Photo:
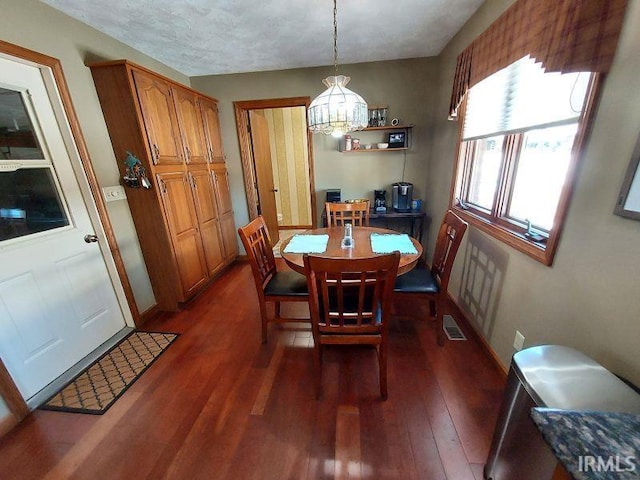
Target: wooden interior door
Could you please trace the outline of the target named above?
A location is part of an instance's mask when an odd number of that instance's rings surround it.
[[[183,163],[182,144],[170,85],[162,80],[134,70],[133,75],[141,108],[150,149],[154,164],[159,165]]]
[[[276,204],[272,162],[270,148],[268,125],[263,113],[259,110],[250,110],[249,115],[251,140],[252,146],[259,200],[259,213],[264,217],[273,245],[279,240]]]
[[[206,266],[192,195],[191,186],[185,172],[157,173],[157,179],[160,186],[162,201],[174,248],[181,282],[183,297],[182,301],[186,300],[201,286],[207,281]]]

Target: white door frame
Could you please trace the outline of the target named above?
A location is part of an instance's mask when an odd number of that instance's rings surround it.
[[[56,59],[0,40],[0,57],[39,68],[42,73],[62,134],[84,200],[112,283],[127,326],[134,327],[140,318],[118,246],[101,192],[70,96],[60,61]],[[31,411],[22,397],[0,358],[0,393],[12,414],[16,424]],[[11,423],[1,422],[0,426],[2,430],[13,427]]]

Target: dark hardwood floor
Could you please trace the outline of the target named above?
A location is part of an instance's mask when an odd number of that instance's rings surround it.
[[[434,322],[427,319],[429,307],[418,300],[395,305],[400,315],[412,315],[417,320],[394,320],[391,325],[388,370],[389,397],[386,403],[380,399],[374,350],[366,348],[335,348],[325,351],[322,400],[315,400],[310,332],[306,324],[270,325],[268,345],[261,345],[258,304],[248,263],[238,263],[178,314],[164,314],[147,323],[145,330],[182,333],[180,337],[103,416],[37,411],[0,440],[0,478],[5,479],[286,479],[481,479],[501,399],[504,379],[471,334],[468,341],[448,342],[441,348],[436,345]]]

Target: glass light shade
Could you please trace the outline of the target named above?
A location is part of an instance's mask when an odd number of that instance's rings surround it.
[[[323,82],[328,88],[312,101],[308,111],[309,129],[314,133],[334,134],[339,132],[344,133],[365,128],[368,124],[368,109],[367,104],[361,96],[345,87],[351,78],[343,75],[325,77]]]

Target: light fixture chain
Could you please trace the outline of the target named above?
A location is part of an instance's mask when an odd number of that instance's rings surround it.
[[[333,11],[334,21],[334,66],[336,77],[338,73],[338,59],[337,36],[337,0],[334,0],[334,9]]]

